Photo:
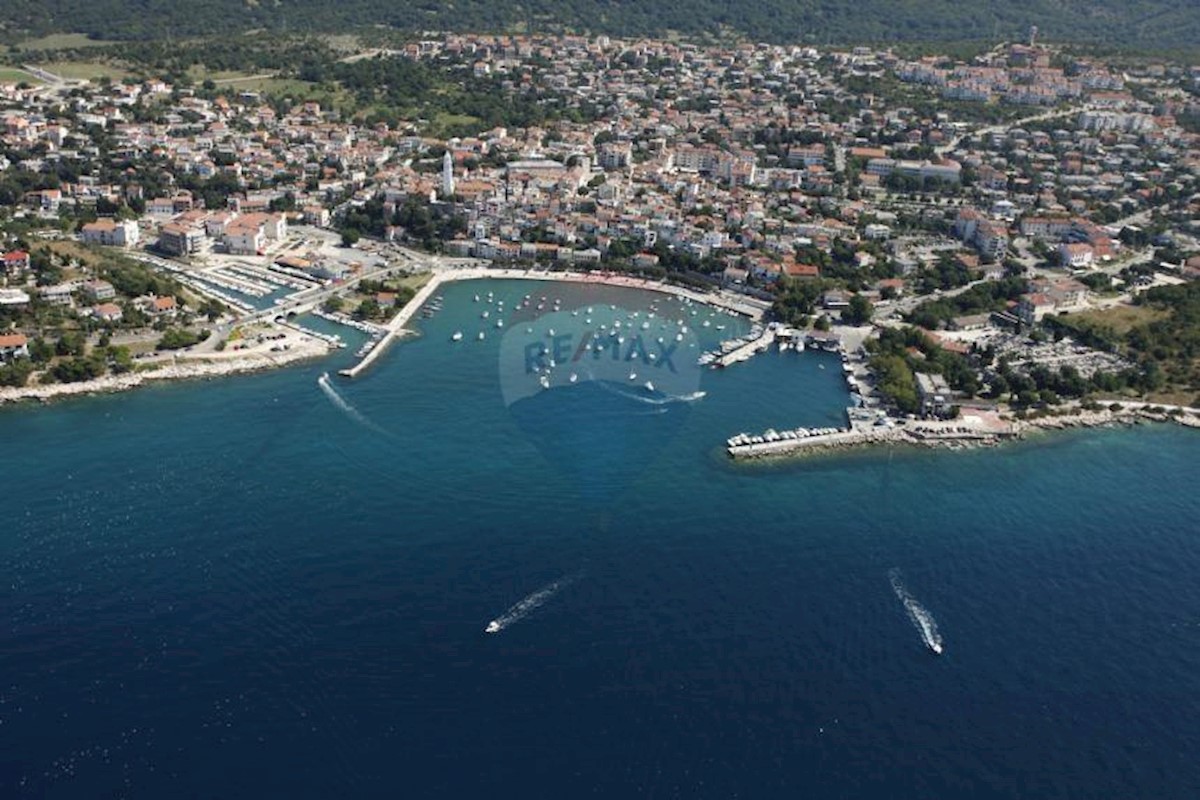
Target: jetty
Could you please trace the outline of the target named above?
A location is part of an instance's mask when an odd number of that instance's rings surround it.
[[[367,351],[361,361],[352,367],[339,371],[340,375],[349,378],[355,378],[374,363],[395,339],[410,332],[405,327],[412,317],[437,290],[448,277],[444,274],[435,274],[393,318],[384,326],[382,334],[375,345]]]
[[[930,447],[958,447],[988,445],[1020,435],[1017,427],[1001,419],[997,412],[971,409],[960,418],[952,420],[894,420],[881,411],[862,408],[847,409],[849,427],[786,430],[781,432],[769,430],[761,434],[738,434],[726,442],[728,456],[736,460],[773,456],[794,455],[822,450],[885,444],[905,444]]]

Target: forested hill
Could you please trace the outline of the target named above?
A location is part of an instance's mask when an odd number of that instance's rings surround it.
[[[521,31],[555,32],[569,30],[629,36],[678,32],[692,35],[731,29],[756,40],[825,43],[951,40],[956,41],[1022,38],[1034,23],[1048,39],[1151,48],[1192,48],[1200,41],[1200,2],[1196,0],[454,0],[100,0],[3,0],[0,4],[0,35],[9,40],[55,32],[77,32],[104,39],[151,39],[218,34],[255,29],[328,32],[380,25],[406,30]]]

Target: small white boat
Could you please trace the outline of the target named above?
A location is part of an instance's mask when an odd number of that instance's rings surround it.
[[[486,310],[482,312],[481,317],[481,318],[486,319],[489,317],[490,312]]]
[[[545,389],[550,388],[550,381],[548,376],[544,374],[540,376],[539,381],[540,385]]]
[[[499,329],[499,328],[503,328],[504,324],[504,323],[502,319],[498,319],[495,324],[495,327]]]
[[[569,377],[569,381],[573,384],[573,383],[577,382],[578,378],[577,374],[575,373],[571,373]]]
[[[482,331],[480,331],[477,336],[477,340],[482,341],[485,339],[485,333]]]
[[[645,381],[644,387],[647,391],[651,392],[655,392],[655,388],[654,384],[650,381]]]
[[[628,377],[629,381],[634,381],[637,379],[637,375],[635,372],[631,372]]]
[[[473,302],[479,302],[481,297],[477,294],[475,294],[473,298]]]
[[[455,342],[459,341],[463,338],[463,334],[461,331],[457,331],[452,335],[451,340]]]
[[[489,622],[485,629],[485,633],[493,634],[498,633],[501,629],[499,622],[495,620]]]

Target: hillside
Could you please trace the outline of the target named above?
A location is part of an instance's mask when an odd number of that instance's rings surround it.
[[[1023,37],[1034,23],[1047,39],[1150,48],[1192,48],[1200,38],[1200,4],[1192,0],[853,0],[636,0],[459,0],[453,4],[432,0],[233,0],[89,0],[8,0],[0,5],[0,36],[9,41],[56,32],[76,32],[102,39],[152,39],[218,34],[257,28],[292,31],[341,31],[378,24],[404,30],[542,31],[575,30],[629,36],[675,31],[695,35],[730,29],[760,40],[822,43],[878,41],[960,41]]]

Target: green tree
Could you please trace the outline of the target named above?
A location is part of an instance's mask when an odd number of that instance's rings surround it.
[[[867,298],[861,295],[856,294],[851,297],[848,308],[842,314],[844,320],[850,324],[855,325],[863,325],[870,321],[874,310],[873,306]]]

